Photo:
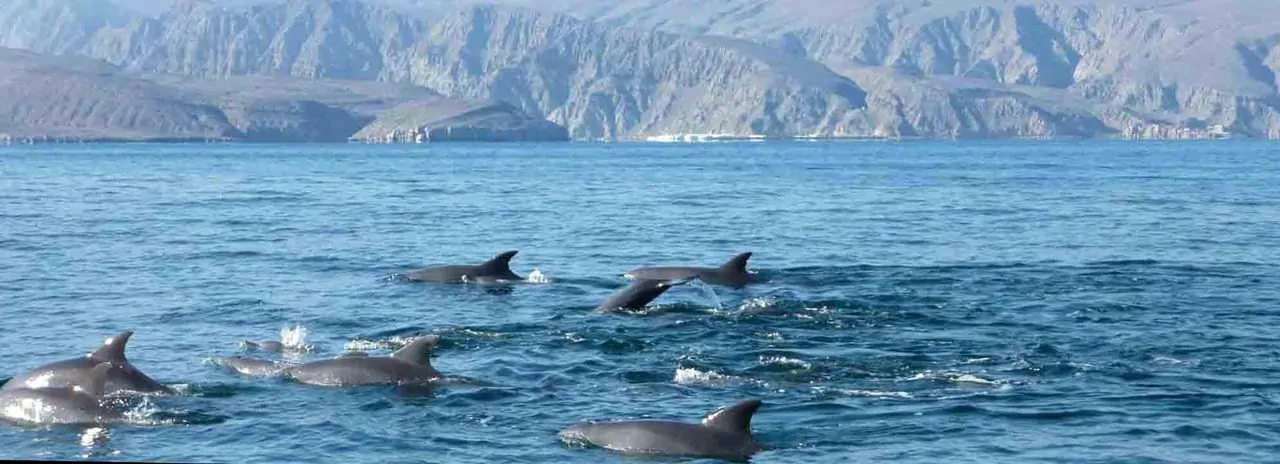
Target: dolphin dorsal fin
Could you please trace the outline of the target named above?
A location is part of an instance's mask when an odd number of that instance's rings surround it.
[[[105,340],[102,345],[89,356],[100,361],[106,361],[116,363],[123,363],[128,361],[125,355],[125,349],[128,341],[133,333],[131,330],[126,330]]]
[[[80,391],[95,397],[101,397],[104,393],[108,375],[110,370],[114,366],[109,362],[100,362],[87,372],[82,380],[75,388]]]
[[[731,271],[739,273],[745,273],[748,260],[750,259],[753,254],[752,252],[744,252],[733,257],[721,266],[721,270]]]
[[[763,403],[758,399],[748,399],[731,407],[718,409],[705,417],[702,421],[702,425],[735,432],[750,433],[750,422],[753,415]]]
[[[518,253],[518,249],[501,253],[490,260],[480,265],[487,273],[511,273],[510,266],[510,260]]]
[[[438,344],[441,338],[439,335],[432,334],[415,339],[407,345],[394,352],[391,356],[396,359],[413,364],[424,365],[430,365],[429,354]]]

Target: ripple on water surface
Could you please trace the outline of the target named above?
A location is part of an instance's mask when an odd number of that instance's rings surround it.
[[[1280,290],[1276,149],[1268,145],[1230,142],[1186,147],[1144,143],[587,145],[379,147],[183,146],[3,148],[0,175],[0,284],[13,330],[0,332],[1,377],[11,377],[45,362],[83,354],[119,330],[134,329],[129,359],[181,394],[141,400],[133,422],[100,427],[0,428],[0,457],[246,462],[380,462],[405,456],[432,456],[452,462],[601,462],[609,453],[560,444],[554,433],[579,420],[650,417],[692,420],[749,396],[765,400],[751,425],[768,448],[754,462],[936,461],[987,462],[1269,462],[1280,449],[1280,387],[1276,327]],[[234,355],[261,356],[287,363],[337,356],[354,349],[382,356],[429,332],[444,337],[431,362],[451,381],[433,389],[305,387],[282,379],[236,376],[211,359]],[[715,265],[741,251],[755,251],[750,267],[765,283],[739,290],[697,284],[676,287],[645,310],[600,314],[592,308],[624,282],[622,272],[645,264]],[[513,269],[528,280],[506,287],[427,285],[396,278],[408,270],[432,264],[480,262],[514,248]],[[284,353],[253,351],[243,341],[282,340]]]

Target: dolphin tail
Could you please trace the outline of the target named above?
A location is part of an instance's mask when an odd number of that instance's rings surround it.
[[[501,253],[490,260],[484,263],[480,266],[486,274],[515,275],[510,268],[510,260],[518,253],[518,249]]]
[[[106,339],[101,347],[94,351],[90,356],[95,359],[114,363],[123,363],[127,361],[125,354],[125,349],[128,342],[133,333],[133,330],[126,330],[112,337]]]
[[[741,402],[731,407],[718,409],[705,417],[702,422],[703,426],[713,427],[724,430],[742,433],[750,433],[750,422],[752,417],[762,404],[761,400],[753,398]]]
[[[438,345],[441,339],[440,335],[432,334],[415,339],[407,345],[392,353],[391,357],[410,363],[430,366],[430,354]]]
[[[736,273],[746,273],[746,269],[747,263],[753,254],[752,252],[744,252],[733,257],[721,266],[721,270],[726,271],[730,271]]]

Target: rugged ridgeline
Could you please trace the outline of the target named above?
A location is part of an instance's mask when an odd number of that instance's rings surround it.
[[[0,142],[151,141],[344,142],[361,131],[360,140],[371,139],[364,135],[388,126],[385,117],[399,117],[402,131],[415,122],[399,116],[407,106],[432,116],[428,121],[448,133],[425,141],[470,140],[492,141],[509,140],[517,133],[521,140],[567,140],[564,128],[502,104],[455,100],[418,86],[374,82],[302,79],[290,77],[240,76],[217,79],[198,79],[183,75],[130,73],[100,61],[76,57],[44,55],[22,50],[0,48]],[[411,142],[415,140],[390,140],[394,142]],[[385,138],[368,141],[388,142]]]
[[[1243,136],[1280,137],[1276,72],[1280,66],[1280,3],[1231,0],[844,0],[837,2],[822,0],[492,0],[503,4],[569,14],[605,25],[645,28],[691,35],[722,35],[755,41],[794,56],[817,61],[866,88],[872,110],[886,111],[881,121],[900,115],[903,127],[922,135],[1066,134],[1075,130],[1087,135],[1153,136],[1162,138],[1207,135],[1217,126]],[[399,0],[422,5],[434,0]]]
[[[203,78],[260,75],[415,83],[461,100],[497,100],[564,125],[574,138],[621,138],[672,133],[727,133],[768,135],[978,137],[1131,136],[1164,138],[1207,135],[1219,127],[1244,136],[1280,136],[1275,71],[1280,65],[1278,7],[1222,0],[1147,1],[850,0],[836,3],[816,0],[565,0],[498,0],[502,5],[473,5],[464,0],[401,0],[363,3],[355,0],[297,0],[224,8],[214,1],[179,3],[151,18],[99,0],[16,0],[0,7],[0,45],[95,57],[134,71],[175,73]]]

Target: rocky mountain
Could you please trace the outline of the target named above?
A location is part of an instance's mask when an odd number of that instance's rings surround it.
[[[46,56],[20,50],[0,49],[0,139],[59,138],[78,140],[228,140],[237,137],[238,131],[217,108],[207,104],[186,102],[182,91],[123,74],[113,67],[100,62]]]
[[[781,136],[1046,137],[1073,136],[1187,137],[1207,135],[1216,128],[1255,138],[1280,135],[1276,72],[1280,67],[1280,6],[1242,0],[759,0],[499,0],[485,4],[469,0],[205,0],[162,4],[165,0],[16,0],[0,9],[0,45],[99,58],[131,71],[174,73],[210,79],[237,76],[275,76],[413,83],[458,99],[497,101],[566,126],[573,138],[629,138],[660,134],[713,132]]]
[[[44,55],[22,50],[0,48],[0,140],[19,141],[246,141],[269,142],[342,142],[387,114],[396,115],[406,104],[432,113],[440,128],[472,135],[471,140],[505,140],[504,132],[519,132],[534,140],[564,140],[565,128],[501,104],[454,100],[424,88],[406,84],[258,76],[239,76],[220,79],[199,79],[184,75],[129,72],[100,61],[77,57]],[[507,113],[505,118],[476,119],[475,115],[496,107]]]

